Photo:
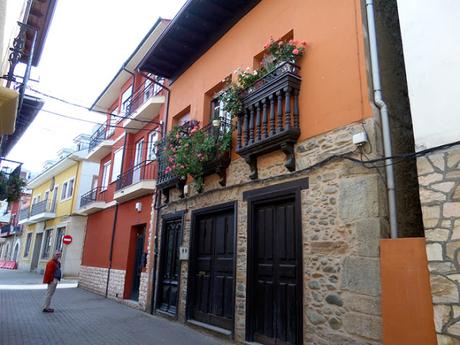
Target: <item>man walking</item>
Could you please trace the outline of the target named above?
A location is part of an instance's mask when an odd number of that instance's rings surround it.
[[[61,278],[61,264],[59,260],[61,257],[61,251],[56,251],[52,259],[47,263],[43,279],[43,283],[48,284],[48,286],[44,304],[43,308],[43,312],[50,313],[54,312],[54,309],[50,308],[51,299],[56,289],[57,285]]]

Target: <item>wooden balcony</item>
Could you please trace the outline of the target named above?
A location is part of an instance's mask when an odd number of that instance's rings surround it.
[[[300,134],[299,117],[299,95],[301,79],[298,73],[300,68],[295,64],[288,62],[284,62],[273,71],[257,81],[242,93],[243,111],[238,117],[237,130],[237,145],[236,152],[245,159],[251,169],[250,179],[258,179],[257,162],[258,156],[281,149],[286,155],[285,167],[290,171],[295,171],[295,159],[294,146]]]
[[[157,178],[157,189],[162,191],[165,198],[165,203],[169,202],[169,193],[170,189],[176,187],[180,192],[180,197],[183,198],[184,196],[185,179],[181,179],[173,174],[172,172],[165,172],[168,166],[167,159],[165,152],[166,144],[166,139],[162,139],[158,145],[157,152],[158,171]]]

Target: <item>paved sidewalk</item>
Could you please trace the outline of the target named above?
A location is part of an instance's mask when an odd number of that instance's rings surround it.
[[[0,345],[83,345],[87,344],[102,345],[148,345],[180,345],[185,344],[202,345],[227,344],[225,341],[200,333],[177,322],[170,321],[157,316],[153,316],[78,288],[57,290],[51,306],[56,309],[54,313],[46,314],[41,311],[45,291],[41,290],[16,291],[12,290],[0,290]]]
[[[43,274],[38,274],[38,273],[22,271],[5,269],[0,269],[0,285],[21,285],[38,284],[42,284],[43,278]],[[69,279],[65,278],[67,279],[62,279],[61,283],[72,283],[79,282],[75,279]]]

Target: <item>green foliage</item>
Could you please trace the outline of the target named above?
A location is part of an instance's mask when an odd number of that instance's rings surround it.
[[[240,96],[242,91],[254,85],[258,80],[274,70],[278,65],[286,61],[295,63],[297,59],[303,56],[307,46],[306,42],[302,42],[291,40],[287,42],[282,40],[276,41],[271,37],[264,47],[267,53],[263,56],[260,67],[252,72],[248,66],[243,72],[239,67],[233,72],[236,76],[236,82],[230,84],[222,94],[221,99],[224,105],[223,110],[233,115],[231,116],[236,116],[243,111],[243,104]]]
[[[13,202],[19,200],[21,196],[22,191],[26,185],[26,183],[18,174],[13,172],[9,176],[4,172],[0,170],[0,200],[5,200],[5,199],[9,202]]]
[[[182,179],[186,179],[187,175],[191,175],[194,179],[196,191],[201,191],[203,184],[203,174],[205,165],[231,149],[232,131],[220,132],[220,135],[216,135],[217,129],[210,131],[200,130],[200,125],[198,121],[193,120],[179,126],[176,126],[168,133],[166,141],[166,157],[168,165],[164,172],[173,174]]]

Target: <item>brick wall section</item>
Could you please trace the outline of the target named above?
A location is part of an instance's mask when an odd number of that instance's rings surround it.
[[[386,216],[386,196],[383,178],[373,169],[368,169],[355,163],[343,160],[333,161],[317,169],[306,171],[302,170],[334,154],[355,151],[351,136],[365,127],[374,148],[379,147],[375,141],[376,123],[371,119],[362,124],[353,124],[300,143],[296,147],[296,158],[297,172],[289,175],[284,166],[284,154],[278,151],[258,159],[259,179],[272,178],[266,181],[248,181],[249,169],[243,159],[234,160],[229,168],[226,188],[219,187],[216,175],[206,178],[204,191],[200,196],[193,192],[186,202],[177,199],[177,191],[173,190],[170,203],[161,214],[173,213],[188,208],[185,218],[183,241],[181,245],[189,246],[191,211],[230,201],[238,201],[237,230],[235,320],[235,337],[238,342],[245,342],[247,255],[247,204],[242,198],[242,192],[305,177],[309,178],[309,189],[301,192],[301,205],[303,248],[303,302],[304,344],[316,345],[337,344],[382,344],[380,305],[379,239],[388,235]],[[180,274],[179,320],[185,320],[188,262],[182,260]],[[274,179],[276,175],[285,175]]]
[[[79,286],[90,291],[100,294],[105,294],[106,285],[107,281],[107,274],[108,268],[93,267],[85,266],[80,266],[79,282]]]
[[[426,247],[429,264],[430,276],[434,310],[435,327],[437,332],[439,345],[447,345],[460,343],[460,306],[459,302],[460,262],[460,149],[457,147],[443,152],[439,152],[418,158],[417,165],[419,177],[420,192],[426,241]]]
[[[95,267],[85,266],[81,266],[80,275],[79,286],[83,288],[91,291],[96,293],[105,295],[107,281],[107,277],[108,269],[106,268]],[[123,299],[123,294],[125,279],[125,270],[120,270],[112,269],[110,273],[110,281],[108,291],[108,298],[116,298]]]

